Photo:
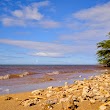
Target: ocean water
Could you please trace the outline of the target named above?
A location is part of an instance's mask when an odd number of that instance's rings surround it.
[[[106,68],[94,65],[1,65],[0,68],[0,75],[1,77],[6,76],[8,75],[9,76],[5,79],[0,80],[0,94],[5,94],[21,92],[30,91],[37,89],[45,88],[49,86],[60,86],[64,85],[64,82],[69,82],[67,83],[71,84],[76,80],[81,80],[85,78],[89,78],[91,76],[97,75],[103,73],[103,72]]]

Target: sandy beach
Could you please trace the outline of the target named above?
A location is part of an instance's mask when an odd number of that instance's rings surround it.
[[[110,13],[110,0],[0,0],[0,110],[110,110]]]
[[[56,110],[110,110],[110,76],[109,71],[104,72],[106,73],[96,76],[92,77],[92,75],[89,79],[85,79],[81,81],[76,81],[72,84],[70,85],[69,86],[67,82],[65,82],[64,86],[58,87],[53,87],[51,86],[46,89],[38,89],[31,92],[26,92],[14,94],[1,95],[0,98],[0,110],[51,110],[49,109]]]

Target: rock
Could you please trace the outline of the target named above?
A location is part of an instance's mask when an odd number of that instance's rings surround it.
[[[102,102],[106,102],[107,98],[102,95],[97,95],[99,96],[95,96],[94,99]]]
[[[99,90],[95,88],[91,91],[96,95],[100,95]]]
[[[100,92],[106,97],[110,97],[110,95],[108,91],[103,88]]]
[[[76,110],[74,109],[78,108],[79,104],[79,101],[77,97],[76,96],[72,96],[69,100],[68,103],[69,101],[68,108],[68,109],[72,110]]]
[[[51,90],[53,89],[53,86],[50,86],[46,89]]]
[[[51,90],[58,92],[59,92],[63,90],[63,87],[56,87]]]
[[[84,81],[79,81],[78,85],[84,85]]]
[[[75,101],[78,99],[77,96],[72,96],[72,100]]]
[[[108,102],[107,102],[103,104],[99,107],[99,110],[106,110],[106,108],[109,108],[110,108],[110,101]],[[110,109],[107,109],[108,110]]]
[[[55,92],[49,89],[50,90],[46,92],[46,95],[48,98],[55,94]]]
[[[45,90],[41,89],[37,89],[39,90],[35,90],[31,92],[32,94],[37,95],[42,95],[42,92]]]
[[[103,103],[105,104],[103,105],[110,106],[110,101],[109,101],[105,103]]]
[[[65,98],[67,95],[66,94],[62,94],[62,98]]]
[[[61,103],[62,102],[68,102],[69,100],[69,98],[61,98],[59,102]]]
[[[74,81],[75,84],[78,84],[79,82],[79,80]]]
[[[89,92],[89,90],[90,88],[87,86],[85,86],[83,87],[82,96],[85,100],[87,96]]]
[[[76,108],[77,107],[79,106],[79,100],[77,96],[72,96],[72,100],[71,103],[72,101]]]
[[[93,104],[96,102],[95,99],[89,99],[90,103]]]
[[[17,98],[14,99],[17,101],[23,101],[21,99]]]
[[[68,88],[70,89],[66,89],[67,94],[68,93],[70,93],[75,89],[71,88]]]
[[[107,98],[105,97],[103,97],[99,99],[101,102],[106,102],[107,100]]]
[[[83,102],[84,100],[80,95],[78,98],[80,102]]]
[[[105,74],[108,74],[108,70],[106,68],[105,70]]]
[[[49,109],[53,109],[53,105],[58,103],[58,99],[53,99],[49,100],[46,100],[46,102],[44,106],[44,108]]]
[[[65,84],[64,88],[67,89],[68,89],[68,82],[65,82]]]
[[[106,108],[106,106],[105,105],[101,105],[99,108],[99,110],[105,110]]]
[[[94,77],[92,76],[91,75],[89,79],[92,80],[93,80]]]
[[[53,100],[48,100],[47,99],[46,104],[51,105],[57,104],[58,103],[58,99],[51,99]]]
[[[12,100],[13,98],[8,96],[4,99],[7,100]]]
[[[75,110],[77,107],[73,104],[69,104],[68,109],[73,110]]]
[[[53,95],[50,93],[48,93],[46,94],[47,98],[51,97]]]
[[[45,99],[45,97],[37,95],[33,95],[35,96],[29,96],[30,99],[36,99],[34,98],[39,99]]]
[[[36,99],[26,99],[20,103],[21,105],[26,106],[24,107],[36,105],[38,100]]]

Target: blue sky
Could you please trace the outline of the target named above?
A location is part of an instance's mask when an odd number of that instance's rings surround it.
[[[109,0],[0,0],[0,64],[97,64],[97,59],[96,52],[97,50],[96,43],[105,39],[107,39],[106,35],[110,30],[110,4]]]

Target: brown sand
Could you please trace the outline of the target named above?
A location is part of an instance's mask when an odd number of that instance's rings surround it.
[[[24,92],[26,93],[12,94],[8,95],[0,96],[0,110],[42,110],[41,107],[41,106],[36,105],[29,107],[25,107],[21,105],[20,104],[21,100],[25,100],[26,99],[30,97],[28,96],[32,93],[28,92]],[[79,107],[75,110],[98,110],[98,107],[103,103],[99,102],[94,103],[96,104],[91,104],[89,101],[85,101],[81,103],[80,103]],[[53,109],[54,110],[62,110],[62,105],[60,104],[56,105],[55,106]],[[14,98],[10,100],[5,100],[7,96]],[[17,101],[16,98],[20,100]],[[66,107],[66,102],[65,105]]]

